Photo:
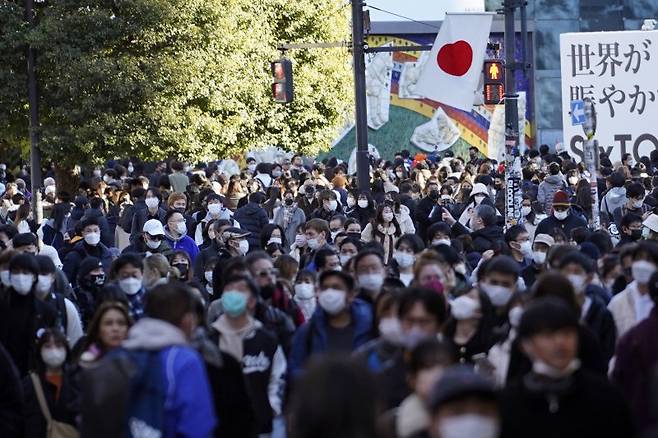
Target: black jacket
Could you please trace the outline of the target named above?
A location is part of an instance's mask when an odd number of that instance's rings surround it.
[[[204,275],[205,273],[204,268],[206,263],[210,260],[214,258],[225,261],[231,258],[232,256],[226,249],[225,247],[220,246],[217,242],[213,240],[209,247],[199,252],[194,261],[194,274],[196,279],[200,282],[205,282]]]
[[[589,309],[584,319],[585,324],[589,327],[598,340],[602,351],[603,357],[607,364],[614,354],[617,334],[616,330],[616,326],[612,315],[605,305],[596,298],[592,297]]]
[[[105,246],[110,247],[115,246],[114,231],[110,225],[106,217],[103,212],[97,209],[90,208],[85,211],[82,220],[89,218],[94,218],[98,223],[101,233],[101,241]]]
[[[100,259],[105,273],[108,273],[112,262],[115,257],[115,254],[108,247],[101,243],[94,247],[90,246],[83,239],[82,241],[77,242],[67,254],[63,261],[63,267],[62,269],[73,287],[77,284],[77,274],[80,263],[87,257],[92,256]],[[113,251],[118,251],[115,247]]]
[[[146,207],[138,209],[136,207],[133,217],[131,226],[130,237],[130,242],[134,243],[139,239],[143,232],[143,227],[146,222],[151,219],[155,219],[160,220],[164,225],[164,218],[166,214],[166,210],[160,207],[159,206],[158,211],[155,215],[151,215],[149,209]]]
[[[255,249],[260,248],[260,234],[262,230],[269,222],[268,216],[265,210],[256,203],[252,202],[248,202],[245,206],[237,209],[234,215],[234,219],[240,223],[241,228],[250,232],[251,234],[246,238],[249,242],[250,248]]]
[[[500,403],[502,422],[501,437],[510,438],[522,437],[545,438],[572,438],[591,437],[604,438],[633,437],[634,431],[629,410],[619,391],[609,383],[606,377],[590,373],[586,370],[580,369],[568,378],[558,382],[549,383],[549,379],[538,377],[532,372],[509,384],[502,394]]]
[[[502,227],[495,225],[491,225],[470,233],[474,250],[480,253],[490,250],[498,251],[505,245],[503,231]],[[469,230],[457,221],[452,226],[453,238],[465,234],[469,234]]]
[[[561,221],[558,220],[552,215],[544,219],[539,223],[534,235],[543,234],[554,235],[553,231],[556,227],[562,230],[568,238],[570,238],[572,230],[579,227],[587,227],[587,222],[581,217],[576,215],[571,212],[565,220]]]
[[[0,436],[7,438],[18,438],[23,437],[23,424],[24,418],[22,409],[24,400],[23,388],[16,368],[9,354],[4,347],[0,343]]]
[[[433,208],[437,205],[437,201],[432,199],[429,197],[423,197],[418,203],[416,207],[412,217],[416,225],[416,233],[425,243],[426,239],[426,233],[427,229],[431,224],[429,216],[431,213]]]
[[[139,254],[143,256],[148,252],[152,254],[162,254],[166,256],[172,252],[171,248],[165,239],[162,240],[158,248],[154,249],[147,247],[142,237],[138,239],[138,240],[122,250],[121,254],[134,253]]]
[[[75,426],[76,422],[75,419],[76,413],[71,410],[67,403],[71,398],[70,394],[72,390],[68,373],[64,372],[59,396],[56,400],[56,394],[57,388],[51,383],[46,381],[43,377],[39,377],[42,389],[51,414],[54,420]],[[41,410],[33,383],[29,375],[23,379],[23,386],[25,397],[24,411],[25,425],[25,438],[42,438],[47,436],[46,432],[47,426],[46,420]]]

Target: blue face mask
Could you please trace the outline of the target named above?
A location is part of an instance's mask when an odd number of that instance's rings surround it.
[[[247,297],[245,293],[236,291],[227,291],[222,294],[221,300],[223,309],[226,314],[230,317],[238,317],[242,315],[246,310],[247,302]]]

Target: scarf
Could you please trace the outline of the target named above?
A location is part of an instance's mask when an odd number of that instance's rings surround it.
[[[377,224],[377,229],[375,233],[377,239],[382,245],[384,249],[384,259],[387,264],[392,256],[393,249],[395,242],[396,227],[393,223],[389,223],[389,225],[386,229],[382,224]]]

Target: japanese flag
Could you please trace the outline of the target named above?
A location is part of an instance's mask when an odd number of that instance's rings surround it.
[[[447,14],[443,22],[427,61],[424,66],[415,88],[417,93],[429,99],[449,105],[467,111],[471,111],[479,81],[494,14],[488,13],[466,13],[464,14]]]

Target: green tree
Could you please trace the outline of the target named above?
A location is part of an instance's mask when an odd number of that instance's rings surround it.
[[[199,160],[227,157],[269,145],[279,145],[289,150],[312,154],[327,149],[349,115],[351,106],[351,78],[348,52],[343,49],[294,51],[289,54],[294,63],[296,95],[293,103],[287,106],[275,105],[271,98],[270,62],[280,56],[276,49],[278,42],[342,41],[349,37],[348,8],[341,7],[342,0],[316,0],[300,2],[285,0],[69,0],[47,0],[38,11],[36,28],[27,31],[22,21],[22,8],[5,0],[0,8],[0,25],[13,31],[0,35],[0,60],[4,61],[2,74],[12,86],[2,90],[0,105],[1,137],[3,143],[27,139],[27,116],[23,45],[28,40],[37,50],[41,127],[41,146],[44,157],[64,167],[119,157],[135,156],[147,160],[174,156]],[[5,69],[8,65],[19,73],[14,75]]]

